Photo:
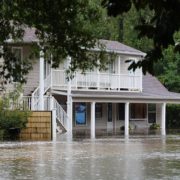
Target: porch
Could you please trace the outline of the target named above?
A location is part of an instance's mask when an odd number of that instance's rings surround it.
[[[141,75],[129,74],[124,74],[104,73],[97,72],[93,71],[95,72],[88,72],[82,75],[79,71],[75,73],[73,79],[69,82],[71,82],[71,89],[74,90],[105,90],[126,91],[142,91],[142,77]],[[53,89],[58,90],[67,90],[68,86],[67,75],[65,70],[58,70],[52,69],[52,71],[51,78],[48,78],[49,79],[53,80],[51,84]]]
[[[165,119],[166,109],[165,111],[166,103],[156,103],[158,104],[150,103],[131,103],[127,102],[113,103],[103,103],[92,101],[94,102],[75,102],[72,104],[73,108],[72,117],[72,131],[77,137],[78,133],[90,136],[91,138],[95,138],[99,135],[104,134],[114,134],[125,135],[125,137],[129,136],[130,132],[142,132],[146,133],[149,132],[149,128],[153,123],[160,124],[160,130],[161,135],[166,135],[165,126]]]

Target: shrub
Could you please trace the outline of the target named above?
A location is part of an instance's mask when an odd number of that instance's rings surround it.
[[[16,86],[18,87],[12,92],[8,94],[4,94],[4,98],[3,96],[0,100],[0,139],[11,139],[9,140],[17,139],[19,136],[21,129],[25,128],[27,123],[28,117],[30,114],[30,112],[28,111],[20,111],[20,109],[22,109],[19,103],[18,102],[19,99],[21,99],[20,96],[20,86]],[[13,103],[16,102],[16,104]]]
[[[17,110],[9,111],[11,110],[4,110],[0,112],[0,129],[3,130],[3,138],[8,139],[17,139],[19,136],[21,129],[25,128],[26,127],[27,119],[28,121],[29,112],[25,112]]]
[[[153,123],[152,125],[151,123],[150,129],[154,130],[159,129],[160,129],[160,125],[155,123]]]

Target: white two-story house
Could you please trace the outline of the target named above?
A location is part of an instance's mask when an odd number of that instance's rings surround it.
[[[82,74],[78,71],[74,74],[74,78],[67,82],[66,74],[66,70],[71,57],[67,57],[67,60],[56,69],[52,69],[50,64],[47,63],[44,59],[43,53],[40,53],[40,59],[36,59],[33,65],[33,70],[27,75],[27,83],[23,86],[24,91],[23,94],[26,98],[29,106],[32,110],[50,110],[55,108],[58,121],[65,130],[69,133],[78,130],[86,130],[90,132],[91,137],[95,137],[97,131],[101,130],[118,132],[124,126],[124,133],[127,137],[129,134],[129,126],[138,129],[147,128],[153,123],[160,124],[162,136],[166,134],[165,128],[166,120],[166,103],[180,103],[180,94],[170,92],[154,77],[149,74],[143,75],[141,69],[137,69],[135,72],[127,70],[129,65],[126,60],[131,59],[135,61],[141,60],[145,55],[145,53],[115,41],[102,40],[100,41],[105,47],[106,52],[116,54],[115,59],[108,66],[107,70],[102,71],[96,70]],[[32,43],[36,43],[38,41],[32,28],[26,31],[22,42],[14,44],[13,48],[17,50],[22,56],[26,57],[30,51]]]

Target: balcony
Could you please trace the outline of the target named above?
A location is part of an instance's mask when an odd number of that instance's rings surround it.
[[[115,74],[105,73],[89,72],[85,74],[82,74],[77,72],[74,77],[71,81],[71,89],[76,90],[105,90],[124,91],[142,91],[142,77],[141,75],[123,74]],[[66,74],[64,70],[52,70],[52,88],[58,90],[67,90],[68,82],[66,78]]]

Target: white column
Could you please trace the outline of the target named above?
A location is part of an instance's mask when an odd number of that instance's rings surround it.
[[[52,140],[55,141],[56,139],[56,131],[57,127],[56,120],[56,109],[52,109]]]
[[[40,52],[39,70],[39,110],[44,110],[44,53],[42,49]]]
[[[126,134],[124,134],[126,137],[129,136],[129,102],[126,102],[125,105],[125,132],[124,133]]]
[[[121,75],[120,77],[121,69],[120,71],[121,65],[121,59],[119,54],[118,59],[118,71],[119,79],[118,77],[119,81],[118,84],[119,82],[119,91],[121,87]]]
[[[49,99],[50,97],[50,108],[49,106],[50,110],[49,108],[50,111],[54,109],[55,108],[54,105],[54,98],[50,93]]]
[[[91,138],[94,139],[95,137],[95,102],[93,102],[95,101],[91,102]]]
[[[161,135],[166,135],[166,103],[162,103],[161,108]]]
[[[68,78],[68,82],[67,97],[67,114],[68,118],[67,123],[67,132],[72,135],[72,105],[73,107],[71,92],[71,80],[72,79]],[[69,57],[67,58],[68,64],[68,66],[70,66],[71,58]]]

